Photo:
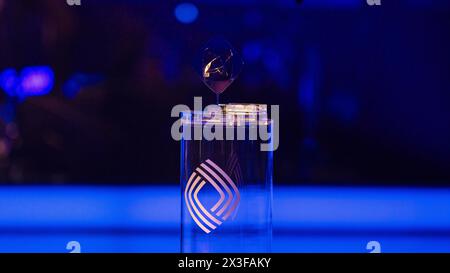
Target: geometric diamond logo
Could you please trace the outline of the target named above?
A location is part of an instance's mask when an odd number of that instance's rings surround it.
[[[209,233],[214,230],[230,217],[237,209],[240,201],[240,194],[236,185],[227,173],[215,163],[212,160],[208,159],[200,164],[191,174],[184,192],[184,197],[187,208],[192,218],[195,222],[205,233]],[[219,200],[210,208],[205,208],[198,198],[198,194],[206,183],[210,183],[213,188],[219,193]]]

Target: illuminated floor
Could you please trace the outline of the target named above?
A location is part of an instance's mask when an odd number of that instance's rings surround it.
[[[68,252],[65,245],[70,241],[78,241],[81,245],[81,252],[179,252],[179,190],[175,187],[45,187],[0,187],[0,252]],[[273,252],[369,252],[365,245],[370,241],[379,241],[382,252],[450,252],[450,189],[354,188],[338,188],[326,187],[322,188],[298,187],[293,188],[279,187],[274,191],[274,227]],[[160,207],[166,208],[163,212]]]

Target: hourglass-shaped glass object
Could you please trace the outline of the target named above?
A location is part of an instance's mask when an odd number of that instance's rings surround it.
[[[241,70],[243,65],[243,62],[241,57],[235,49],[225,40],[221,38],[214,38],[207,43],[201,50],[199,59],[200,59],[199,66],[197,69],[201,76],[202,80],[208,88],[214,92],[217,96],[217,101],[220,94],[224,92],[237,77]]]

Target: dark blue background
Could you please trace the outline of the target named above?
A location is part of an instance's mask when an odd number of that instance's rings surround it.
[[[450,140],[449,49],[449,4],[445,1],[383,1],[381,6],[368,6],[364,0],[328,1],[285,1],[85,1],[79,6],[69,6],[63,1],[2,1],[0,21],[0,67],[3,96],[1,107],[5,144],[2,154],[1,181],[21,183],[82,183],[88,181],[102,183],[178,181],[179,144],[170,138],[170,127],[175,119],[170,117],[170,108],[180,103],[192,106],[194,96],[202,96],[205,102],[215,102],[215,97],[201,81],[194,68],[196,54],[209,39],[220,36],[228,40],[242,56],[245,63],[241,74],[221,98],[222,102],[255,102],[281,105],[280,147],[275,156],[275,179],[281,183],[407,185],[448,185],[450,178]],[[23,84],[38,72],[24,75],[23,69],[36,67],[49,70],[37,76],[41,83]],[[13,133],[5,127],[13,123]]]

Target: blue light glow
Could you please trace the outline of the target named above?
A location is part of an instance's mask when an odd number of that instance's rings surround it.
[[[93,85],[97,84],[103,80],[103,76],[99,74],[76,73],[75,73],[64,83],[62,88],[64,94],[67,98],[72,99],[76,97],[77,95],[82,89],[87,87]]]
[[[36,96],[44,95],[49,93],[53,87],[54,83],[54,75],[53,71],[50,67],[46,66],[37,66],[35,67],[28,67],[24,68],[21,72],[21,81],[19,87],[17,91],[19,97]]]
[[[18,74],[15,69],[7,69],[0,73],[0,86],[5,92],[8,96],[13,97],[18,97],[19,99],[23,99],[29,96],[39,96],[48,94],[52,90],[54,83],[54,75],[53,71],[50,67],[46,66],[37,66],[33,67],[26,67]]]
[[[243,47],[243,55],[245,60],[248,61],[256,61],[261,58],[262,53],[263,49],[262,45],[259,41],[256,41],[252,42],[247,42]]]
[[[338,188],[278,187],[274,193],[274,226],[281,228],[295,228],[372,229],[445,229],[450,230],[450,189],[436,189]],[[117,226],[126,227],[177,227],[179,218],[179,189],[175,187],[75,187],[9,187],[0,187],[0,228],[22,226],[97,227]]]
[[[65,252],[65,242],[73,240],[80,241],[85,252],[179,252],[180,190],[175,186],[148,187],[52,186],[40,186],[24,187],[5,186],[0,188],[0,252],[10,251],[19,252]],[[377,240],[383,243],[383,252],[450,252],[450,189],[402,188],[293,187],[277,187],[274,191],[273,219],[274,223],[274,252],[366,252],[365,245],[369,240]]]
[[[298,91],[298,97],[300,106],[305,110],[305,111],[310,112],[314,109],[315,93],[314,78],[311,72],[306,73],[308,74],[303,75],[303,76],[299,84]]]
[[[197,19],[199,13],[197,8],[194,4],[190,3],[181,3],[176,6],[174,12],[175,16],[179,22],[186,24],[189,24],[193,22]]]
[[[16,70],[12,69],[6,69],[1,73],[0,74],[0,88],[2,88],[8,96],[14,96],[15,94],[16,87],[18,83],[18,78]]]
[[[318,88],[318,83],[319,81],[318,76],[320,73],[320,59],[316,49],[314,48],[307,48],[307,58],[306,60],[307,64],[307,68],[305,72],[301,75],[301,79],[298,88],[298,95],[299,103],[303,110],[309,113],[311,113],[315,110],[316,92]]]
[[[330,96],[328,104],[328,109],[333,116],[339,120],[344,123],[350,123],[354,121],[358,114],[359,110],[358,103],[355,97],[350,95],[342,94],[338,93]]]

